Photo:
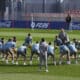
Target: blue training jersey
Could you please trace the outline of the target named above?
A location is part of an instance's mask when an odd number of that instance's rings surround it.
[[[62,40],[58,38],[55,40],[54,39],[54,43],[57,45],[55,46],[58,46],[62,44]]]
[[[14,48],[16,46],[15,42],[11,41],[6,43],[5,42],[4,49]]]
[[[59,48],[60,48],[60,52],[62,52],[69,51],[68,47],[65,45],[60,45]]]
[[[23,46],[23,45],[19,47],[18,50],[18,51],[23,52],[25,52],[26,48],[27,50],[26,46]]]
[[[70,50],[70,52],[77,52],[77,47],[76,49],[75,44],[69,44],[68,46]]]
[[[30,44],[32,43],[32,37],[30,37],[32,36],[28,37],[25,39],[25,43]]]
[[[52,53],[53,55],[54,51],[54,47],[50,45],[48,45],[48,49],[47,53]]]
[[[32,46],[32,50],[35,51],[39,51],[39,43],[37,44],[33,44]]]

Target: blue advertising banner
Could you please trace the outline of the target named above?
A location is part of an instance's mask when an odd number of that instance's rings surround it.
[[[28,22],[24,21],[19,21],[13,20],[12,22],[12,26],[10,27],[17,28],[26,28]]]
[[[80,30],[80,22],[73,22],[75,23],[71,23],[70,28],[73,30]]]
[[[31,25],[30,24],[31,28],[44,29],[62,29],[60,28],[68,29],[68,27],[67,27],[65,22],[59,21],[50,22],[46,21],[35,21],[30,23]]]
[[[80,30],[80,22],[73,22],[71,23],[69,28],[67,27],[65,22],[61,21],[55,21],[51,22],[45,21],[23,21],[9,20],[0,20],[0,27],[5,28],[3,27],[10,28],[30,28],[34,29],[32,28],[37,29],[59,29],[63,28],[67,30],[69,29],[74,30]]]
[[[12,21],[10,20],[0,20],[0,28],[3,27],[1,28],[7,27],[5,28],[10,28],[12,24]]]

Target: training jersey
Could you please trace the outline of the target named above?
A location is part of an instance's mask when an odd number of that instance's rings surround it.
[[[4,44],[4,49],[15,48],[16,44],[15,42],[11,41]]]
[[[26,48],[26,46],[23,46],[23,45],[19,47],[18,50],[18,51],[23,52],[25,52]]]
[[[39,43],[34,44],[32,46],[32,50],[35,51],[37,51],[35,50],[39,51]]]
[[[32,36],[30,36],[25,39],[25,44],[29,45],[30,44],[32,43]]]
[[[68,46],[70,50],[70,52],[77,52],[77,47],[76,49],[75,44],[69,44]]]
[[[47,53],[55,54],[54,53],[54,47],[52,45],[48,45],[48,49]]]
[[[59,38],[58,38],[54,40],[54,44],[57,46],[61,45],[62,44],[62,40]]]
[[[65,45],[61,45],[59,46],[60,52],[60,53],[64,53],[65,51],[69,51],[68,47]]]
[[[48,45],[46,42],[40,42],[40,44],[39,49],[41,54],[45,54],[46,51],[47,53]]]

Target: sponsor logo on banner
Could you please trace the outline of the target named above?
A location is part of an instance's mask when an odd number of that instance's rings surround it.
[[[73,23],[72,22],[71,28],[72,26],[72,30],[80,30],[80,24],[78,22],[77,24]]]
[[[11,21],[0,21],[0,27],[5,27],[10,28],[11,26]]]
[[[49,25],[49,23],[47,22],[31,22],[31,28],[37,28],[44,29],[48,29]]]

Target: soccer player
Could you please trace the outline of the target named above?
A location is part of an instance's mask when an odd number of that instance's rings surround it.
[[[15,36],[14,37],[13,35],[12,40],[14,44],[15,46],[17,41],[17,40]],[[13,51],[16,55],[17,52],[17,48],[14,48]]]
[[[71,43],[69,41],[67,45],[70,51],[70,56],[74,55],[76,65],[78,63],[77,60],[77,48],[75,47],[75,43]]]
[[[56,65],[55,57],[54,52],[54,46],[51,45],[51,43],[50,41],[48,45],[48,49],[47,53],[48,57],[51,56],[53,60],[53,64]]]
[[[54,48],[60,47],[59,46],[62,42],[62,41],[56,34],[54,41]]]
[[[4,47],[4,52],[6,56],[6,64],[8,64],[8,59],[9,53],[11,55],[12,59],[12,64],[14,64],[14,54],[13,50],[16,46],[12,40],[13,39],[8,39],[8,42],[5,43],[3,49]]]
[[[57,45],[59,48],[60,53],[59,64],[62,64],[62,59],[65,54],[67,57],[66,56],[67,60],[67,64],[70,64],[70,59],[69,55],[70,57],[70,52],[68,48],[65,43],[63,43],[61,39],[57,36],[56,35],[54,42],[55,49]]]
[[[30,61],[30,65],[32,65],[32,58],[34,54],[38,54],[37,55],[39,59],[40,50],[39,52],[39,42],[37,40],[36,43],[32,45],[31,52]]]
[[[40,42],[39,48],[40,52],[40,70],[41,70],[43,63],[44,63],[46,71],[47,72],[48,72],[48,68],[47,59],[47,55],[48,45],[43,37]]]
[[[24,44],[20,46],[17,51],[16,64],[17,65],[18,65],[18,61],[19,55],[23,56],[24,60],[23,66],[24,65],[26,65],[26,50],[27,48],[25,44]]]
[[[32,37],[30,33],[29,33],[27,37],[25,38],[25,42],[26,46],[31,48],[32,44]]]
[[[67,45],[62,43],[59,47],[60,53],[59,64],[62,64],[62,59],[65,54],[66,56],[67,64],[71,64],[70,59],[70,53],[69,48],[66,46]]]
[[[80,49],[79,42],[76,38],[73,38],[73,43],[74,43],[76,48],[79,50]]]
[[[61,31],[58,36],[62,41],[62,43],[65,43],[69,41],[69,38],[67,34],[63,28],[62,27]]]

